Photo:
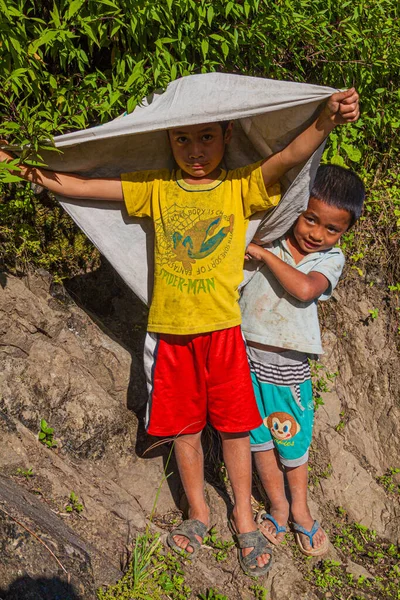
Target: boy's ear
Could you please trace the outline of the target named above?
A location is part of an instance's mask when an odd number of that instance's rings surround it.
[[[224,141],[226,144],[230,142],[232,137],[234,122],[232,121],[230,121],[225,131],[224,136]]]

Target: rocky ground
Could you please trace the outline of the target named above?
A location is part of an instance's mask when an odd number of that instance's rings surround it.
[[[0,279],[0,423],[2,443],[0,447],[0,600],[94,600],[98,586],[112,583],[123,574],[136,534],[145,531],[152,514],[151,528],[164,534],[170,525],[181,518],[182,496],[173,461],[168,463],[169,445],[153,446],[143,431],[143,408],[146,397],[140,359],[146,311],[106,264],[97,272],[76,278],[64,287],[53,283],[45,271],[19,279],[3,273]],[[399,465],[400,433],[400,364],[390,303],[383,290],[356,281],[348,276],[328,304],[321,306],[326,353],[316,376],[318,389],[331,389],[321,394],[324,402],[317,410],[315,440],[311,456],[310,497],[315,517],[321,519],[332,538],[340,522],[355,522],[375,531],[384,542],[400,543],[400,510],[395,471],[387,480],[380,478]],[[185,566],[185,580],[195,594],[216,588],[229,599],[261,598],[238,568],[234,549],[228,549],[226,559],[217,562],[211,542],[203,549],[195,567]],[[264,586],[270,599],[325,598],[309,577],[312,562],[301,559],[289,535],[288,542],[276,551],[274,565],[267,579],[256,584]],[[219,542],[231,539],[225,523],[230,503],[224,472],[215,468],[220,456],[214,442],[209,454],[207,491]],[[366,578],[374,576],[369,567],[344,550],[332,547],[329,558],[344,565],[348,572]],[[45,436],[46,446],[37,440],[43,418],[55,431]],[[256,485],[254,505],[259,508],[263,499]],[[163,483],[165,467],[172,475]]]

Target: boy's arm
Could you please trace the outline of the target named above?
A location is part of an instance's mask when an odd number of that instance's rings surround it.
[[[321,273],[317,272],[303,273],[286,263],[273,253],[251,242],[246,249],[246,254],[265,263],[269,269],[288,293],[302,302],[309,302],[317,298],[326,291],[330,284],[329,280]]]
[[[123,195],[121,181],[119,178],[103,178],[95,179],[87,178],[71,173],[56,172],[39,168],[26,166],[22,163],[18,165],[19,170],[14,173],[26,180],[37,184],[46,188],[50,191],[60,195],[76,198],[89,198],[104,200],[123,201]],[[15,159],[10,153],[0,150],[0,162],[9,162]]]
[[[285,173],[293,167],[309,158],[334,128],[336,125],[345,123],[354,122],[359,118],[359,96],[355,89],[352,88],[346,91],[334,93],[328,100],[324,108],[314,122],[283,149],[265,160],[261,167],[265,186],[267,187],[278,181]]]

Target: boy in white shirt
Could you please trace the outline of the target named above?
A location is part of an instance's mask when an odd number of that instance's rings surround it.
[[[251,446],[257,469],[270,502],[270,513],[259,512],[260,529],[271,543],[278,544],[284,538],[290,508],[293,529],[300,551],[309,556],[322,555],[328,550],[329,540],[318,522],[312,519],[307,502],[308,454],[311,442],[314,413],[310,369],[308,359],[322,352],[316,301],[329,299],[340,277],[345,261],[341,250],[334,246],[360,216],[365,194],[363,183],[354,172],[335,165],[319,166],[307,208],[287,234],[274,242],[271,247],[263,248],[251,242],[247,249],[247,256],[265,263],[244,288],[240,302],[242,313],[242,329],[247,342],[254,389],[263,424],[250,432]],[[284,473],[287,477],[291,498],[290,506],[285,494]]]

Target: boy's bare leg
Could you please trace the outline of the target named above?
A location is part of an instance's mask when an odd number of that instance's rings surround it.
[[[203,451],[201,441],[201,432],[194,434],[179,435],[174,442],[174,449],[180,476],[189,506],[188,515],[189,519],[196,519],[209,526],[209,509],[206,502],[204,491],[204,462]],[[180,535],[175,535],[174,540],[177,545],[188,552],[193,552],[193,548],[189,545],[189,541],[187,537]],[[199,542],[203,542],[200,537],[196,536]]]
[[[295,467],[285,467],[288,481],[291,498],[291,512],[293,521],[302,526],[307,530],[311,530],[314,522],[309,509],[307,501],[308,477],[308,461],[302,465]],[[326,538],[324,531],[320,528],[313,537],[313,548],[318,548],[322,546]],[[303,534],[300,534],[303,546],[306,550],[311,548],[309,538]]]
[[[285,494],[284,479],[284,474],[277,451],[274,447],[273,449],[269,450],[254,452],[254,457],[257,470],[263,486],[270,502],[270,508],[269,512],[274,518],[280,526],[286,526],[289,515],[289,504]],[[262,529],[267,530],[270,535],[276,538],[276,542],[281,542],[285,536],[283,532],[276,534],[276,529],[274,525],[271,521],[265,520],[262,525]]]
[[[227,469],[234,496],[233,520],[238,533],[245,533],[257,530],[257,526],[254,520],[251,504],[251,490],[252,474],[251,463],[250,442],[248,433],[241,433],[235,434],[219,432],[222,440],[224,461]],[[265,565],[270,561],[270,554],[264,554],[257,558],[257,564],[261,567]],[[242,551],[244,557],[251,552],[253,548],[247,548]]]

